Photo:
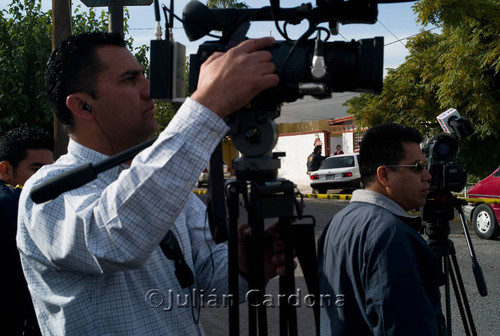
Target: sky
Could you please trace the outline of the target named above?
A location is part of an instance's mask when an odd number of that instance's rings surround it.
[[[372,25],[368,24],[360,24],[340,25],[340,35],[334,36],[330,41],[339,40],[348,41],[352,39],[371,38],[378,36],[384,36],[384,68],[396,68],[403,62],[408,53],[405,47],[406,38],[418,33],[422,29],[428,29],[433,27],[423,27],[416,22],[416,17],[412,8],[415,1],[401,3],[383,4],[378,4],[378,22]],[[150,39],[154,39],[154,32],[155,22],[153,5],[147,6],[128,6],[130,15],[129,26],[129,33],[134,39],[134,45],[150,44]],[[273,22],[252,22],[247,37],[259,37],[273,35],[278,41],[283,39],[276,30]],[[213,38],[205,38],[192,42],[188,41],[180,22],[176,21],[174,25],[174,39],[186,46],[186,54],[196,53],[199,45],[205,41],[213,40]],[[309,2],[315,6],[316,0],[280,0],[281,7],[294,7]],[[251,8],[258,8],[269,5],[269,1],[263,0],[248,0],[244,2]],[[183,8],[189,0],[174,0],[174,12],[181,18]],[[290,30],[291,38],[298,38],[305,30],[305,24]],[[42,11],[50,10],[52,5],[52,0],[42,0]],[[72,0],[72,7],[73,11],[80,4],[84,10],[88,7],[78,0]],[[0,9],[6,8],[10,0],[3,0]],[[170,5],[170,0],[160,0],[160,4]],[[98,7],[97,9],[107,11],[107,7]],[[162,14],[162,27],[164,23]]]

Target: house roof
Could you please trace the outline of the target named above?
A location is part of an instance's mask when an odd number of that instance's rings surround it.
[[[308,96],[307,96],[292,103],[287,103],[283,104],[280,116],[274,120],[277,124],[284,123],[296,123],[313,120],[334,119],[346,117],[347,106],[343,106],[343,103],[347,100],[360,94],[356,92],[334,92],[331,98],[321,100]]]

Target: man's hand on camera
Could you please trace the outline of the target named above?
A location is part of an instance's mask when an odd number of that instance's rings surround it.
[[[262,49],[272,46],[275,42],[274,38],[268,37],[257,39],[250,39],[243,42],[224,53],[214,53],[202,64],[198,84],[198,89],[192,94],[191,98],[210,109],[222,118],[224,118],[247,104],[254,97],[263,90],[276,86],[279,81],[278,75],[274,73],[275,69],[271,53]]]
[[[265,246],[259,248],[264,248],[264,272],[266,281],[271,279],[278,275],[286,275],[284,246],[284,241],[279,238],[278,229],[278,221],[270,226],[264,231],[264,235],[269,238],[264,244]],[[238,227],[239,243],[239,268],[242,275],[246,277],[248,274],[248,258],[244,240],[251,235],[251,227],[247,224],[243,224]],[[297,265],[294,260],[294,269]]]

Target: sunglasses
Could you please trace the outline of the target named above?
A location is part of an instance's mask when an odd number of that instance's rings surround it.
[[[384,166],[393,168],[398,167],[404,167],[413,168],[415,172],[415,173],[420,174],[425,170],[423,169],[428,169],[428,162],[426,161],[419,161],[412,165],[384,165]]]

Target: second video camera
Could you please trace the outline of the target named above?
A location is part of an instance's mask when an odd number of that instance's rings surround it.
[[[423,151],[429,164],[429,172],[432,177],[430,188],[430,192],[459,192],[466,186],[467,175],[461,165],[457,162],[455,158],[459,151],[459,140],[464,138],[473,133],[472,127],[470,123],[467,119],[461,117],[456,109],[449,109],[437,117],[438,122],[446,133],[439,134],[434,137],[424,146]]]

